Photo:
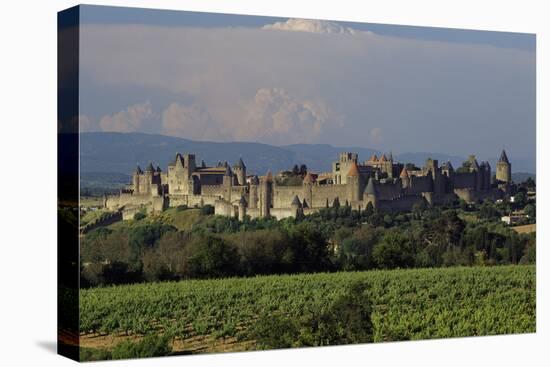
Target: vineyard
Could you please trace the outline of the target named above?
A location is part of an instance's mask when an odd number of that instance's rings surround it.
[[[258,321],[275,317],[288,320],[299,319],[305,315],[322,313],[348,292],[352,284],[364,284],[366,290],[360,296],[370,301],[372,330],[370,341],[375,342],[515,333],[535,332],[536,318],[535,266],[500,266],[328,273],[185,281],[142,284],[85,289],[80,292],[80,327],[83,347],[93,346],[93,340],[107,335],[121,338],[155,334],[169,336],[174,351],[200,352],[213,350],[209,346],[225,340],[239,341],[230,350],[257,349],[258,345],[249,332]],[[111,342],[116,344],[117,338],[110,338]],[[114,345],[103,345],[107,350]]]

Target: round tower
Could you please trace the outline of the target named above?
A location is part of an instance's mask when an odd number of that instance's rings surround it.
[[[268,171],[265,177],[260,180],[260,217],[269,217],[270,215],[271,201],[272,195],[273,177],[271,171]]]
[[[347,175],[347,180],[348,196],[347,200],[350,202],[356,202],[362,200],[360,191],[361,187],[360,182],[360,175],[357,164],[354,161]]]
[[[258,208],[258,199],[259,201],[258,193],[258,189],[259,181],[257,176],[253,176],[250,181],[249,192],[249,200],[248,207],[250,208],[254,208],[254,209]]]
[[[226,165],[226,169],[223,178],[224,198],[225,200],[230,201],[231,201],[231,195],[233,183],[233,174],[230,167]]]
[[[303,180],[303,193],[304,201],[309,202],[307,203],[312,203],[313,193],[313,189],[314,179],[309,170]]]
[[[503,183],[508,184],[512,182],[511,175],[511,165],[506,154],[505,150],[502,150],[501,155],[496,165],[496,179],[499,183]]]
[[[370,202],[375,210],[378,206],[378,196],[376,188],[374,181],[374,178],[370,177],[364,193],[364,201],[368,203]]]
[[[138,164],[135,171],[134,170],[133,179],[133,187],[134,193],[138,194],[140,191],[140,177],[143,173],[142,169],[140,168],[139,164]]]

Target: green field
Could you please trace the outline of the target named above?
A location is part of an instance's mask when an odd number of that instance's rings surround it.
[[[186,340],[199,340],[203,344],[214,344],[231,337],[242,343],[222,350],[257,349],[256,343],[247,332],[258,320],[275,315],[291,320],[300,318],[305,314],[321,313],[348,291],[350,285],[361,282],[367,286],[364,296],[372,303],[372,342],[535,332],[536,325],[535,312],[535,266],[517,266],[474,267],[329,273],[207,280],[194,280],[85,289],[80,292],[80,305],[82,345],[86,347],[86,336],[164,334],[170,336],[175,349],[195,351],[210,351],[207,345],[185,344]],[[100,345],[108,350],[114,345]],[[117,340],[113,338],[110,343],[116,344]]]

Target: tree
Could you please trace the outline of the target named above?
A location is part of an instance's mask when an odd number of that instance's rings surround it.
[[[535,204],[527,204],[524,209],[525,214],[529,217],[529,218],[534,220],[536,217],[536,208]]]
[[[382,241],[373,248],[373,259],[375,263],[379,268],[387,269],[412,267],[414,265],[413,248],[413,244],[410,238],[405,234],[396,230],[392,230],[387,232]]]
[[[235,248],[222,239],[211,235],[205,235],[194,239],[186,248],[187,254],[185,264],[185,274],[190,277],[204,278],[223,277],[231,276],[236,274],[239,261],[238,253]]]

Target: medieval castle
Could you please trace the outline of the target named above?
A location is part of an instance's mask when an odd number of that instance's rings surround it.
[[[214,206],[214,214],[235,217],[242,221],[247,215],[251,218],[274,217],[278,219],[306,215],[333,205],[350,205],[353,209],[362,210],[370,204],[376,209],[386,211],[411,210],[415,204],[436,205],[462,198],[466,202],[500,198],[507,194],[511,181],[511,165],[504,150],[496,165],[496,176],[492,177],[490,164],[486,161],[479,163],[473,155],[456,171],[449,161],[440,166],[437,160],[428,159],[422,169],[410,164],[405,165],[394,161],[392,155],[373,156],[361,163],[356,153],[341,153],[337,161],[332,163],[332,171],[324,174],[307,173],[300,185],[282,185],[269,171],[265,176],[247,175],[246,165],[241,159],[231,167],[227,162],[213,167],[206,166],[204,161],[198,166],[194,154],[177,154],[165,172],[151,164],[144,171],[138,166],[133,175],[132,183],[118,195],[105,197],[104,204],[107,208],[121,211],[124,219],[131,219],[135,213],[144,209],[151,211],[161,211],[168,207],[184,205],[191,207]]]

